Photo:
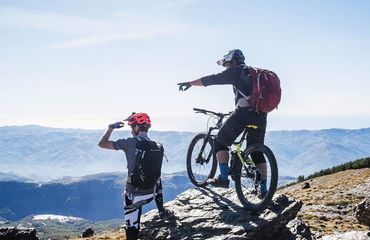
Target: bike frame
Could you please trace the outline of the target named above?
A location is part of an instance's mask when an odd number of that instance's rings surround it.
[[[217,116],[218,120],[215,126],[209,128],[200,150],[198,157],[197,155],[197,160],[199,160],[203,159],[201,155],[204,151],[207,142],[211,142],[212,151],[210,152],[213,152],[213,146],[214,136],[215,136],[212,132],[221,128],[223,121],[224,118],[230,114],[230,113],[226,114],[218,113],[202,109],[200,109],[194,108],[195,111],[200,113],[207,114],[213,114],[211,115]],[[243,132],[242,136],[239,141],[236,141],[232,144],[236,146],[236,151],[239,158],[243,166],[247,164],[252,166],[255,167],[255,165],[252,159],[244,159],[241,154],[241,151],[242,153],[241,147],[243,143],[246,139],[248,133],[247,128],[252,128],[256,129],[258,127],[254,125],[248,125],[244,131]],[[206,159],[206,163],[207,163],[211,160],[212,154],[209,154]]]
[[[212,115],[217,117],[218,119],[216,125],[213,127],[209,127],[208,130],[206,137],[203,142],[201,149],[198,156],[197,155],[197,160],[199,161],[203,159],[201,155],[203,153],[206,146],[207,142],[211,142],[212,151],[210,152],[213,152],[213,143],[215,134],[212,134],[213,131],[221,128],[223,121],[225,117],[231,114],[231,112],[227,114],[219,113],[214,112],[202,109],[194,108],[194,111],[208,115]],[[248,165],[252,165],[252,167],[256,167],[256,166],[252,159],[246,158],[248,159],[244,159],[242,156],[242,152],[241,147],[243,144],[243,142],[247,140],[248,131],[247,129],[249,128],[256,129],[259,127],[255,125],[247,125],[244,130],[242,136],[239,141],[236,141],[232,144],[236,146],[236,152],[241,162],[242,166]],[[207,164],[210,160],[211,160],[212,154],[209,154],[206,159]]]
[[[242,152],[241,147],[244,141],[246,141],[246,138],[248,134],[248,132],[247,128],[257,128],[257,126],[253,125],[248,125],[244,130],[242,136],[239,141],[236,141],[232,144],[234,144],[236,148],[235,150],[237,155],[241,162],[243,166],[247,164],[247,165],[251,165],[252,167],[256,167],[256,166],[252,159],[248,158],[246,160],[243,156],[242,158]]]

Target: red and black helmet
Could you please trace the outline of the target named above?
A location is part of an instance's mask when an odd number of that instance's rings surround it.
[[[151,125],[151,121],[149,117],[146,113],[133,113],[128,119],[128,125],[133,126],[138,125],[140,127],[148,127],[148,129]]]

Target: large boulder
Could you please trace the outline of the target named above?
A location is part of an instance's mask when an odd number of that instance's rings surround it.
[[[38,238],[36,235],[36,230],[33,228],[25,228],[7,227],[4,227],[0,228],[0,240],[38,240]]]
[[[288,223],[285,228],[282,229],[278,234],[274,235],[271,239],[278,240],[311,240],[315,239],[312,234],[309,226],[305,224],[302,220],[301,220],[297,218]]]
[[[305,182],[302,186],[302,190],[307,189],[309,189],[311,187],[309,182]]]
[[[355,215],[359,223],[369,226],[370,226],[370,197],[367,197],[355,207]]]
[[[276,195],[268,209],[265,210],[259,214],[254,214],[244,209],[239,202],[234,189],[222,189],[218,188],[206,189],[197,188],[188,190],[180,195],[174,200],[165,205],[176,214],[174,218],[164,221],[160,219],[156,210],[152,210],[142,217],[142,228],[140,234],[143,239],[230,239],[277,239],[273,236],[279,236],[289,222],[295,218],[302,205],[302,202],[289,198],[284,195]]]
[[[94,235],[94,229],[90,227],[91,228],[87,228],[81,235],[82,238],[86,238],[91,237]]]

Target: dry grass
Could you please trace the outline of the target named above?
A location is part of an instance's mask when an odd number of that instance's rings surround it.
[[[74,240],[109,240],[126,240],[126,238],[125,234],[123,230],[118,231],[120,232],[106,232],[98,234],[96,236],[89,238],[77,238],[71,240]]]
[[[298,216],[305,222],[310,225],[312,230],[325,234],[331,234],[335,232],[342,232],[358,230],[359,231],[364,231],[370,229],[367,226],[359,224],[354,216],[353,207],[364,199],[365,196],[353,190],[358,186],[364,185],[365,181],[370,181],[370,168],[365,169],[349,170],[305,181],[301,183],[282,189],[279,192],[300,200],[305,204]],[[307,189],[302,189],[302,185],[308,181],[311,187]]]

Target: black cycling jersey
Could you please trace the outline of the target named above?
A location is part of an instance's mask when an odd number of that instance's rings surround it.
[[[240,91],[247,96],[251,95],[252,89],[252,81],[249,74],[248,67],[244,64],[239,65],[231,67],[220,73],[207,76],[200,78],[204,86],[215,85],[233,85],[234,87],[233,89],[235,97],[235,105],[239,98],[244,97],[234,88],[236,88]]]
[[[265,129],[267,118],[267,113],[261,112],[255,112],[254,110],[247,108],[236,108],[233,114],[228,118],[219,131],[215,139],[215,151],[228,149],[228,148],[243,131],[246,125],[250,124],[259,125],[258,131],[249,130],[250,135],[248,140],[248,144],[257,143],[264,143]],[[252,91],[252,81],[249,74],[248,67],[244,64],[231,67],[220,73],[200,78],[204,86],[215,85],[233,85],[233,87],[235,98],[235,104],[237,105],[237,100],[244,97],[235,89],[237,89],[247,96],[251,95]]]

